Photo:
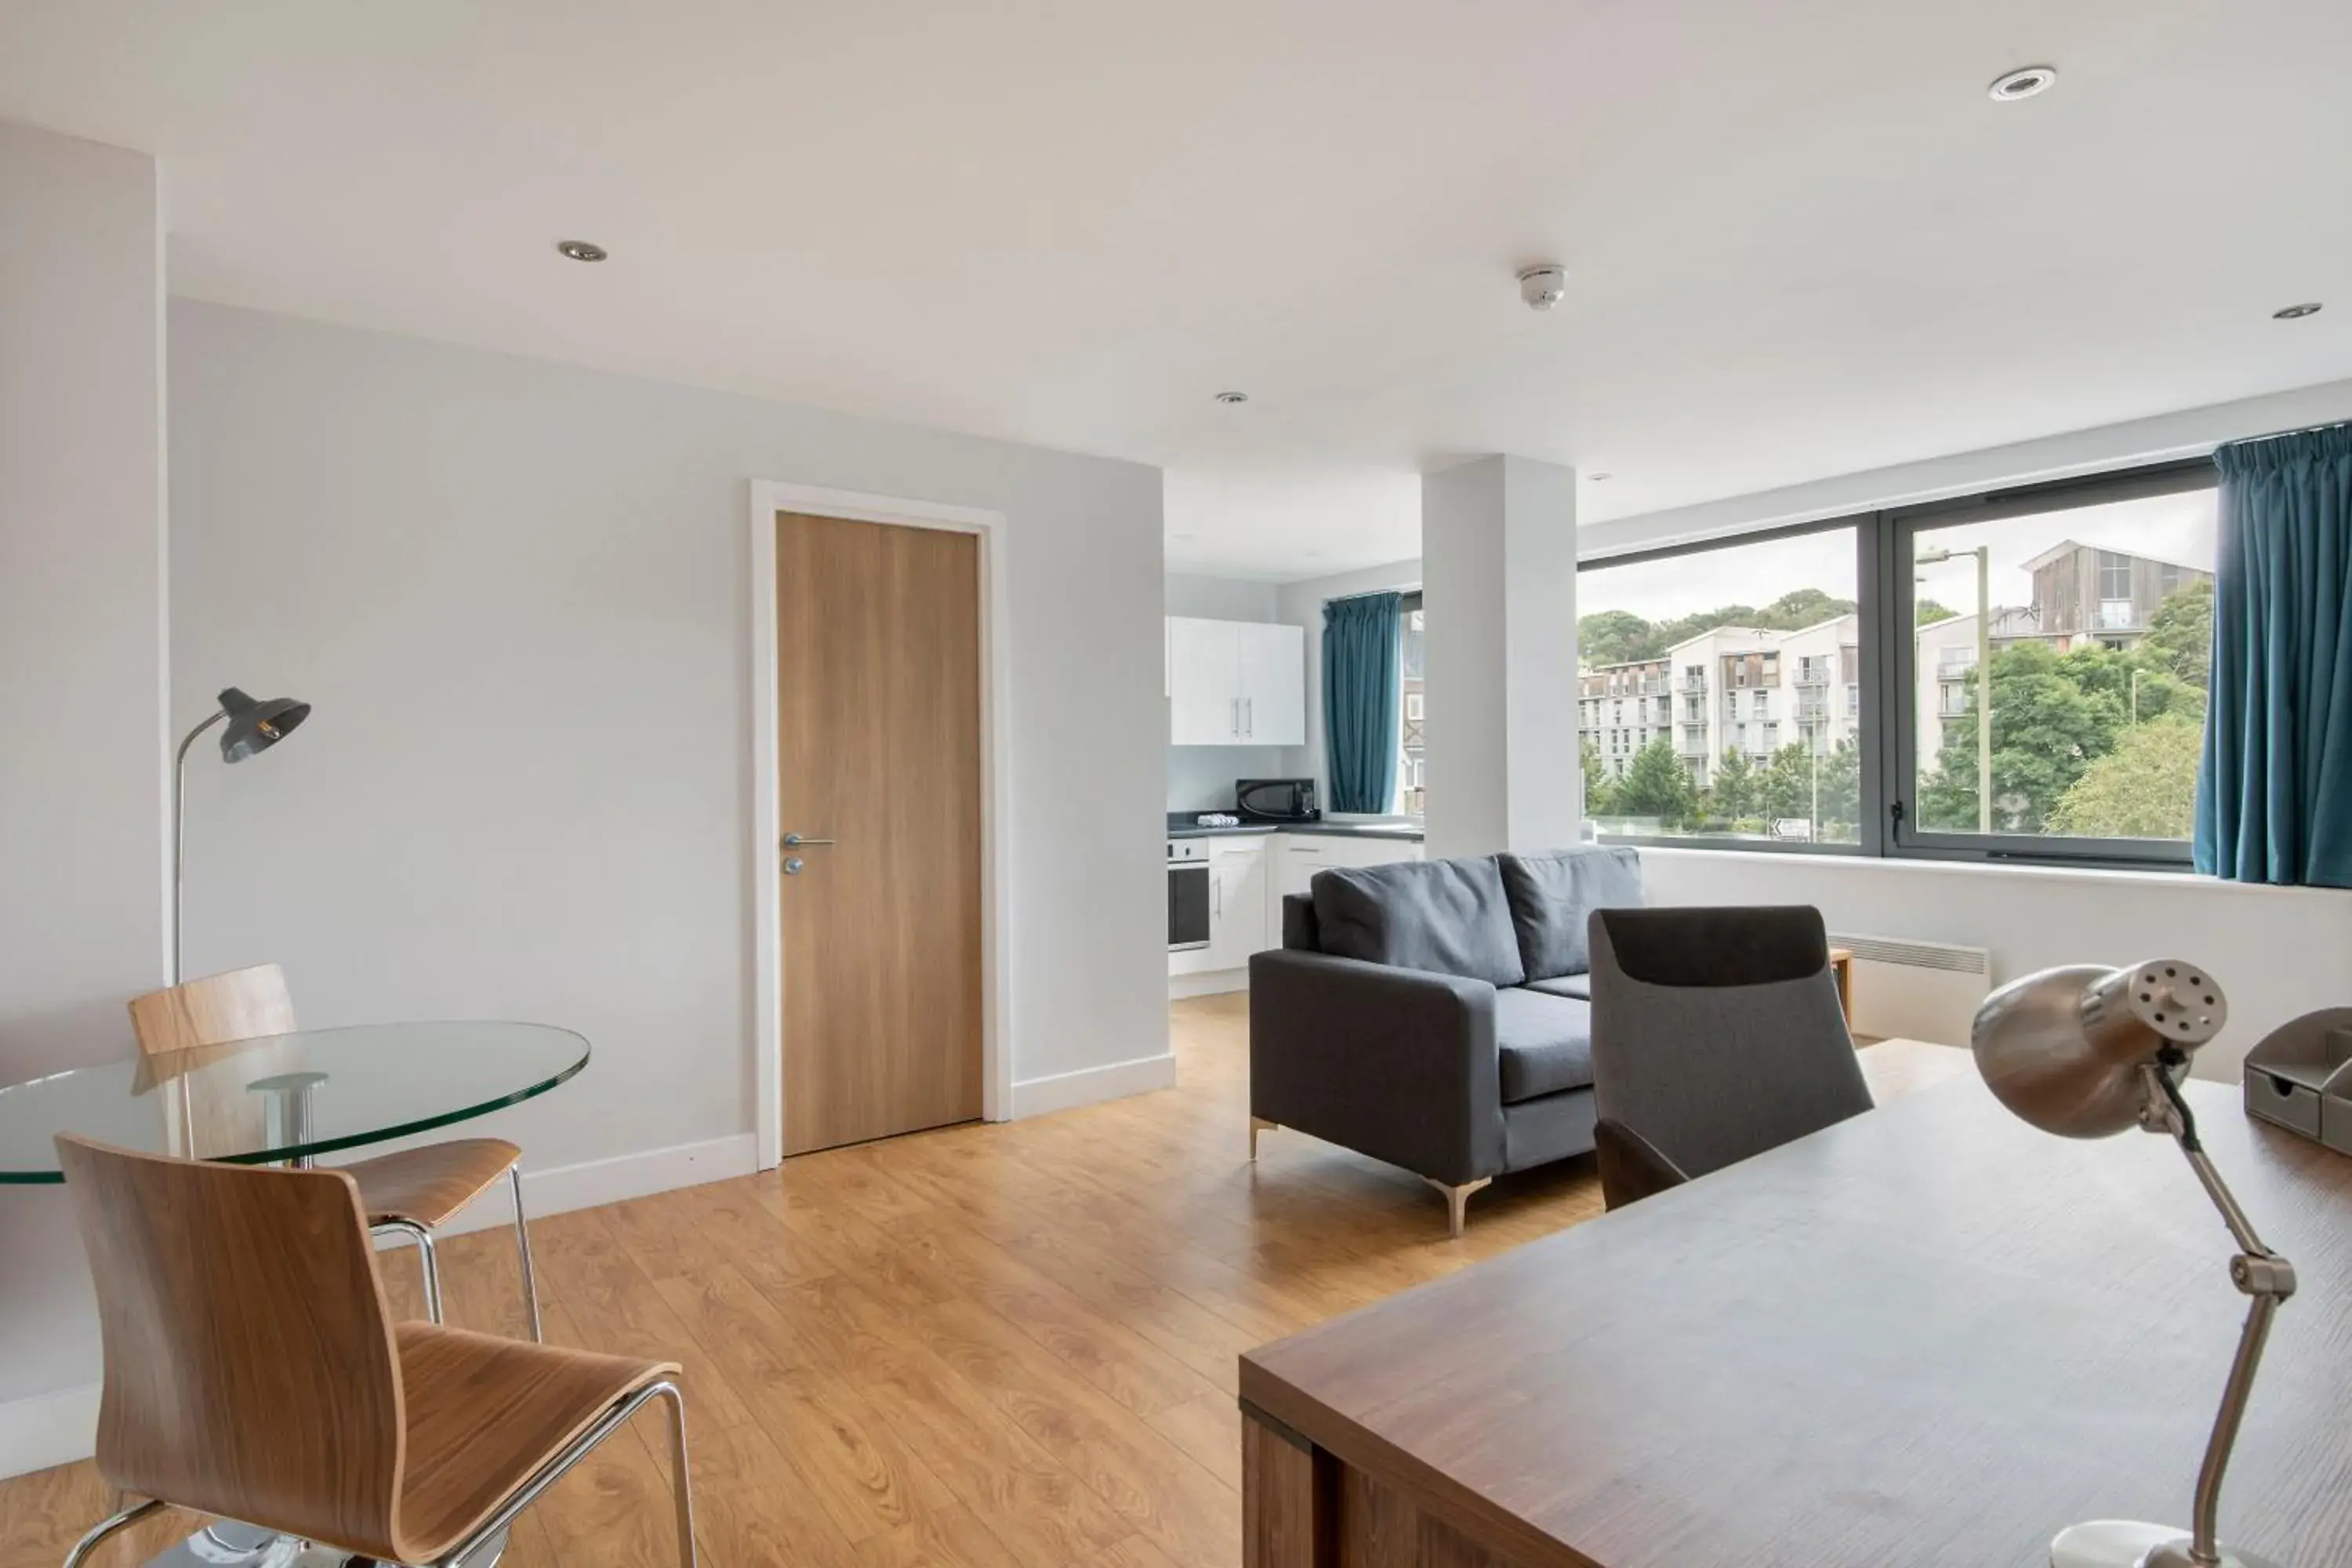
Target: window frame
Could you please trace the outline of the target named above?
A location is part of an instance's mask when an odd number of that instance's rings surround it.
[[[1608,835],[1605,842],[1634,847],[2178,872],[2190,866],[2190,846],[2183,841],[1924,830],[1916,826],[1917,675],[1914,626],[1916,595],[1913,567],[1922,535],[1948,527],[2218,488],[2220,475],[2209,458],[2192,457],[2073,478],[1993,488],[1969,495],[1579,559],[1578,574],[1826,532],[1851,531],[1854,539],[1857,616],[1855,742],[1862,757],[1856,844],[1831,844],[1702,835]],[[1932,717],[1943,721],[1940,694]]]

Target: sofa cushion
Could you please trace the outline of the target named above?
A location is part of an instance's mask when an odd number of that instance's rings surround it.
[[[1592,1084],[1590,1008],[1584,1002],[1519,988],[1496,991],[1495,1024],[1499,1059],[1500,1100],[1513,1104],[1565,1090],[1588,1088]]]
[[[1532,856],[1507,854],[1497,857],[1524,971],[1532,980],[1582,973],[1589,969],[1588,919],[1594,908],[1639,907],[1643,900],[1638,856],[1632,847],[1587,846]]]
[[[1589,973],[1528,980],[1524,984],[1525,989],[1556,996],[1588,1001],[1591,995],[1591,977]]]
[[[1427,862],[1409,861],[1368,868],[1337,868],[1316,874],[1310,884],[1322,952],[1385,965],[1485,980],[1498,986],[1516,985],[1525,977],[1499,869],[1494,856]]]

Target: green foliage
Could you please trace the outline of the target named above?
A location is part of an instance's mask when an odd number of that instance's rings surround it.
[[[2045,832],[2047,813],[2090,764],[2111,751],[2126,719],[2125,703],[2108,689],[2085,690],[2074,679],[2102,668],[2080,651],[2063,657],[2040,642],[2023,642],[1995,654],[1992,664],[1992,827],[2003,833]],[[1979,694],[1971,685],[1966,713],[1947,723],[1936,770],[1921,784],[1919,807],[1922,826],[1970,832],[1978,826],[1979,768],[1976,747],[1979,710]]]
[[[2202,726],[2177,714],[2168,714],[2125,730],[2108,753],[2089,764],[2059,798],[2047,817],[2048,831],[2091,837],[2182,839],[2190,837],[2195,789],[2202,742]]]
[[[1921,596],[1915,601],[1915,626],[1924,626],[1956,617],[1960,613],[1944,605],[1931,598]]]
[[[1712,817],[1739,819],[1756,816],[1760,797],[1757,772],[1744,754],[1736,750],[1727,750],[1717,764],[1707,797],[1707,815]]]
[[[1783,631],[1798,630],[1855,610],[1854,601],[1834,597],[1822,590],[1809,587],[1791,591],[1761,608],[1738,603],[1654,624],[1622,609],[1599,611],[1578,619],[1579,662],[1588,668],[1661,658],[1669,648],[1699,634],[1724,626],[1753,626]]]
[[[1657,818],[1667,826],[1678,826],[1696,816],[1698,805],[1697,791],[1689,772],[1675,755],[1669,742],[1659,738],[1635,752],[1614,793],[1614,816]]]
[[[1607,776],[1604,763],[1594,740],[1588,734],[1580,737],[1580,769],[1584,785],[1584,816],[1595,818],[1617,815],[1614,785]]]
[[[2149,633],[2137,649],[2180,681],[2202,693],[2210,685],[2210,657],[2213,635],[2214,584],[2209,580],[2201,580],[2168,595],[2151,617]]]

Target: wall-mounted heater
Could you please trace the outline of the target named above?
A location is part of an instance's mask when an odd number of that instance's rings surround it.
[[[1990,955],[1986,948],[1928,942],[1902,938],[1832,933],[1830,943],[1852,952],[1853,1029],[1856,1035],[1881,1037],[1903,1037],[1953,1046],[1968,1046],[1974,1014],[1991,988]]]

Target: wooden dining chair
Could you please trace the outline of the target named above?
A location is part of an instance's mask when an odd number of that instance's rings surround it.
[[[405,1234],[419,1250],[428,1319],[443,1321],[440,1281],[432,1233],[504,1177],[510,1186],[522,1292],[533,1341],[543,1339],[520,1170],[520,1149],[503,1139],[458,1139],[349,1163],[341,1167],[358,1182],[371,1229]],[[139,996],[128,1005],[141,1049],[149,1056],[295,1032],[298,1027],[282,970],[272,963],[208,976]],[[247,1095],[245,1106],[208,1106],[180,1101],[180,1112],[191,1129],[219,1128],[223,1118],[260,1115],[257,1097]],[[198,1157],[207,1151],[193,1143],[184,1152]]]
[[[679,1562],[697,1563],[679,1367],[393,1319],[377,1274],[358,1184],[344,1171],[233,1165],[142,1154],[62,1134],[56,1143],[96,1284],[105,1358],[95,1461],[104,1480],[140,1500],[94,1526],[65,1561],[77,1568],[110,1535],[163,1506],[177,1506],[394,1564],[451,1565],[471,1555],[649,1400],[668,1402]]]

